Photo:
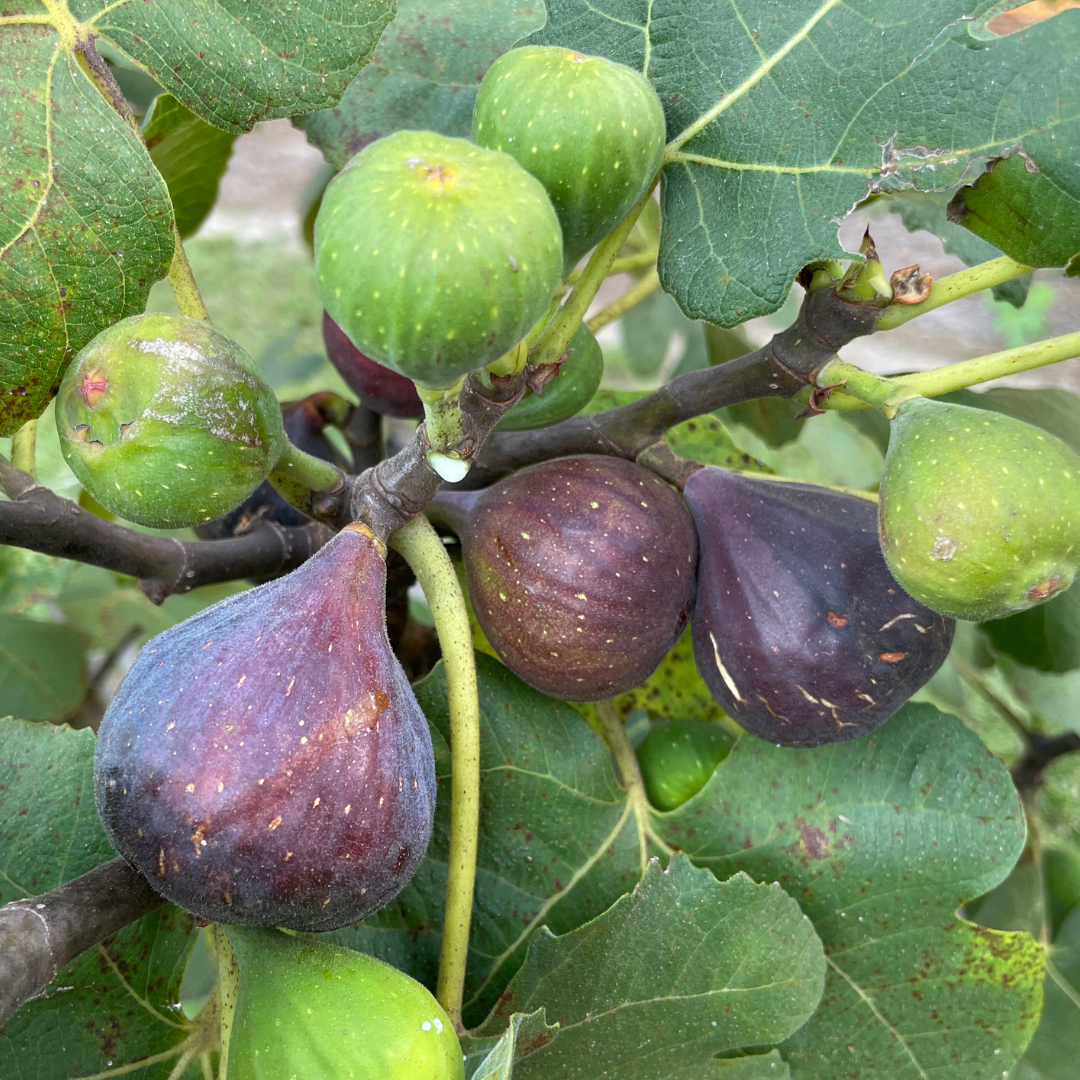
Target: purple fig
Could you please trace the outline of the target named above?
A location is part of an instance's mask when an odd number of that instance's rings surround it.
[[[425,413],[413,381],[361,353],[327,312],[323,314],[323,337],[329,359],[347,384],[360,398],[363,404],[373,411],[387,416],[420,419]]]
[[[482,491],[441,493],[435,502],[433,516],[451,526],[461,538],[468,584],[477,619],[498,655],[521,679],[548,695],[570,701],[593,701],[623,693],[647,679],[682,633],[693,605],[697,544],[692,521],[679,495],[655,474],[626,460],[595,454],[553,460],[525,469]]]
[[[784,745],[812,746],[858,738],[885,722],[940,667],[948,653],[956,624],[913,600],[900,588],[885,564],[878,541],[875,503],[861,497],[806,484],[764,480],[705,466],[688,478],[683,493],[698,531],[701,548],[692,638],[697,666],[714,697],[739,724],[761,738]]]
[[[286,501],[268,481],[264,481],[248,498],[227,514],[195,527],[196,534],[203,539],[219,539],[244,534],[256,520],[271,521],[283,526],[292,527],[306,524],[311,520]],[[319,408],[321,394],[313,394],[301,400],[282,404],[281,408],[284,430],[290,442],[304,452],[347,469],[350,465],[324,433],[326,420]]]
[[[222,601],[152,639],[142,650],[105,713],[96,747],[95,786],[99,815],[112,844],[169,900],[203,918],[218,922],[281,926],[302,931],[328,930],[363,919],[395,896],[414,874],[430,838],[435,800],[434,762],[428,726],[387,639],[384,614],[385,548],[364,525],[350,525],[300,568],[285,577]]]

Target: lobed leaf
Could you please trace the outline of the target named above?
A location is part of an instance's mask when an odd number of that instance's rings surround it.
[[[67,626],[4,613],[0,618],[0,697],[4,710],[17,714],[27,720],[62,720],[72,716],[85,697],[86,640],[79,632]]]
[[[515,1077],[583,1079],[617,1075],[644,1080],[658,1076],[713,1076],[712,1059],[719,1053],[780,1041],[807,1021],[820,999],[825,970],[821,944],[799,906],[778,886],[757,885],[743,874],[721,883],[677,853],[663,872],[655,861],[635,890],[590,923],[558,938],[544,928],[535,933],[526,959],[477,1036],[503,1027],[511,1014],[544,1008],[548,1019],[560,1025],[554,1037],[515,1064]]]
[[[1007,876],[1025,844],[1025,825],[1021,805],[1005,768],[961,722],[927,705],[910,704],[868,738],[811,750],[781,749],[744,735],[701,793],[673,813],[656,817],[656,829],[665,839],[722,879],[742,870],[758,880],[777,881],[801,904],[823,941],[829,970],[822,1004],[812,1020],[781,1047],[795,1078],[831,1080],[894,1080],[961,1074],[968,1080],[998,1077],[1018,1058],[1036,1025],[1041,1002],[1042,950],[1028,934],[991,931],[958,919],[954,912],[963,901],[988,891]]]
[[[299,118],[296,122],[327,160],[340,169],[351,156],[376,139],[401,129],[432,130],[444,135],[469,138],[476,91],[486,69],[519,39],[542,25],[547,12],[542,0],[442,0],[436,8],[425,0],[399,0],[397,17],[379,42],[371,64],[349,85],[338,105]]]
[[[548,25],[528,43],[557,44],[599,54],[641,70],[653,83],[666,112],[668,143],[663,173],[660,272],[663,285],[689,316],[729,326],[779,309],[799,268],[814,260],[842,256],[835,222],[869,194],[879,191],[948,189],[976,174],[992,158],[1022,148],[1047,179],[1075,197],[1080,191],[1080,177],[1071,165],[1080,136],[1080,101],[1074,91],[1080,76],[1080,12],[1070,11],[1008,37],[996,38],[983,25],[993,0],[772,0],[752,5],[702,0],[550,0]]]

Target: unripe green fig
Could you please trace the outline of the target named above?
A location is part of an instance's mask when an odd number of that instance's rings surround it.
[[[429,389],[449,389],[466,373],[496,360],[520,341],[545,312],[562,273],[562,242],[558,220],[542,185],[507,155],[430,132],[400,131],[371,143],[351,159],[326,189],[315,225],[315,260],[319,291],[326,311],[362,354]]]
[[[959,619],[978,621],[1001,618],[1046,600],[1069,587],[1080,563],[1080,457],[1063,442],[1047,432],[1002,414],[916,397],[900,404],[894,416],[880,489],[879,522],[882,548],[891,572],[906,591],[930,608]]]
[[[734,743],[733,737],[717,723],[692,719],[674,721],[653,729],[635,750],[649,802],[660,811],[672,811],[687,801],[704,787],[718,764],[727,757]]]
[[[97,335],[81,350],[67,370],[56,400],[56,420],[63,456],[84,487],[102,506],[127,520],[155,528],[179,528],[205,522],[232,510],[266,479],[286,445],[280,408],[273,391],[263,382],[253,361],[236,343],[201,320],[167,314],[144,314],[120,321]]]
[[[508,153],[543,183],[557,211],[562,228],[565,261],[568,269],[615,226],[642,196],[660,167],[665,141],[665,119],[660,102],[650,83],[638,71],[601,57],[588,56],[561,47],[527,46],[507,52],[487,70],[474,105],[472,135],[477,144]]]
[[[395,968],[369,956],[331,944],[290,936],[278,930],[231,926],[223,929],[236,957],[238,990],[229,1039],[227,1074],[231,1080],[464,1080],[464,1065],[460,1044],[450,1018],[425,987]]]
[[[428,725],[386,635],[386,549],[366,526],[354,522],[295,571],[261,586],[232,596],[161,633],[144,646],[106,710],[95,748],[95,793],[99,817],[112,844],[167,899],[207,921],[284,927],[300,931],[325,931],[362,920],[396,896],[415,873],[430,839],[435,803],[434,761]]]
[[[596,339],[585,325],[581,323],[568,345],[568,356],[559,366],[556,376],[538,394],[529,389],[522,398],[496,425],[496,430],[516,431],[537,429],[557,423],[574,416],[593,398],[601,382],[604,366],[602,351]]]

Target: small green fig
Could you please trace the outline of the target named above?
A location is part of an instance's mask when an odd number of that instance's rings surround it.
[[[1002,414],[917,397],[901,403],[893,420],[880,490],[879,521],[882,549],[891,572],[902,587],[923,605],[956,618],[977,621],[1001,618],[1047,600],[1070,586],[1080,563],[1080,457],[1063,442],[1047,432]]]
[[[528,46],[507,52],[490,67],[481,84],[473,114],[473,139],[481,145],[508,153],[543,183],[560,218],[566,267],[570,268],[618,223],[645,192],[660,167],[665,140],[665,120],[661,104],[650,83],[637,71],[609,60],[558,47]]]
[[[728,756],[735,739],[718,723],[691,719],[673,721],[653,729],[635,750],[649,802],[658,810],[670,811],[683,804],[704,787],[718,764]]]
[[[231,926],[223,929],[236,957],[238,991],[228,1044],[228,1078],[236,1080],[464,1080],[464,1066],[460,1044],[450,1018],[426,988],[402,972],[367,955],[327,943],[290,936],[278,930]]]
[[[253,361],[236,343],[203,321],[170,314],[145,314],[120,321],[96,336],[81,350],[67,370],[56,401],[56,419],[62,454],[86,490],[103,506],[124,519],[154,528],[180,528],[208,521],[234,509],[266,479],[286,445],[280,408],[272,390],[263,382]]]
[[[601,382],[604,366],[602,351],[596,339],[585,325],[581,323],[568,345],[568,356],[559,366],[556,376],[538,394],[528,389],[522,399],[496,424],[496,431],[512,431],[531,430],[548,426],[574,416],[593,398]]]
[[[320,294],[327,312],[361,353],[430,390],[449,389],[466,373],[494,361],[519,342],[546,311],[562,271],[562,243],[558,220],[542,185],[507,155],[430,132],[400,131],[371,143],[352,158],[327,188],[315,224],[315,262]]]

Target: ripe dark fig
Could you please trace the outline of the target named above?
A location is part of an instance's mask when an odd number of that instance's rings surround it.
[[[464,1080],[463,1054],[452,1021],[426,988],[394,967],[372,957],[322,941],[299,938],[274,930],[232,926],[223,931],[236,956],[238,990],[228,1046],[228,1080],[280,1080],[299,1077],[313,1080]]]
[[[178,315],[146,314],[123,320],[101,332],[80,351],[66,373],[56,400],[56,421],[63,455],[85,489],[105,508],[126,519],[149,527],[180,528],[213,519],[234,508],[266,479],[286,446],[280,409],[275,396],[243,349],[207,323]]]
[[[593,701],[623,693],[646,679],[679,637],[693,605],[697,543],[692,523],[679,495],[653,473],[624,459],[584,454],[545,462],[517,473],[480,492],[449,492],[438,495],[431,515],[452,527],[461,538],[470,595],[477,619],[498,656],[523,680],[547,695],[570,701]]]
[[[582,409],[594,396],[602,379],[604,363],[602,351],[598,342],[586,325],[580,324],[568,346],[568,357],[559,365],[556,376],[543,389],[542,394],[535,393],[530,389],[496,425],[496,430],[520,431],[542,428],[572,417]]]
[[[916,397],[900,404],[893,419],[881,483],[879,520],[882,548],[891,571],[903,587],[924,604],[955,618],[977,621],[999,619],[1041,603],[1068,588],[1080,567],[1080,458],[1070,446],[1046,431],[1000,413]]]
[[[424,414],[423,406],[412,381],[366,356],[357,349],[328,313],[323,314],[323,337],[328,357],[346,383],[360,398],[363,404],[373,411],[386,416],[421,419]]]
[[[195,527],[196,534],[204,539],[218,539],[243,534],[257,520],[271,521],[286,527],[293,527],[305,524],[311,520],[284,500],[269,481],[265,481],[237,507],[221,517]],[[319,393],[298,401],[285,403],[281,405],[282,420],[285,432],[291,444],[303,452],[346,469],[350,466],[324,432],[326,421],[318,406]]]
[[[716,700],[740,725],[761,738],[784,745],[813,746],[857,738],[882,724],[941,666],[949,651],[955,624],[910,598],[892,577],[879,550],[874,503],[860,497],[807,484],[771,481],[705,466],[688,478],[683,491],[700,538],[699,582],[692,634],[696,664]]]
[[[704,787],[718,764],[728,756],[735,740],[719,723],[693,719],[676,720],[652,729],[635,750],[649,802],[658,809],[665,812],[675,809],[687,801]]]
[[[384,614],[385,548],[365,526],[354,523],[292,574],[218,603],[152,639],[142,650],[106,711],[96,746],[95,785],[99,816],[112,843],[164,897],[207,920],[321,931],[359,921],[394,897],[414,873],[429,840],[435,801],[434,768],[429,728],[387,639]]]
[[[654,88],[640,72],[602,57],[587,56],[570,49],[546,46],[524,46],[505,53],[487,71],[479,89],[473,115],[472,132],[476,143],[511,155],[544,184],[559,215],[568,270],[627,214],[659,170],[665,142],[665,115]]]
[[[399,131],[371,143],[349,160],[327,187],[315,224],[315,263],[320,295],[326,310],[362,353],[429,390],[451,389],[462,376],[496,360],[521,341],[547,309],[562,272],[562,240],[558,219],[543,186],[510,156],[428,131]]]

